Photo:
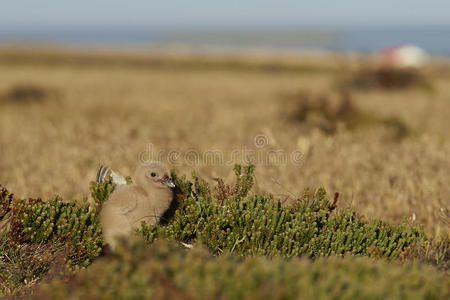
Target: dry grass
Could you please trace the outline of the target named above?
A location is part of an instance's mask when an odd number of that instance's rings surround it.
[[[112,166],[125,174],[132,174],[141,154],[145,157],[151,143],[160,150],[179,150],[181,154],[197,151],[220,150],[229,159],[233,150],[240,150],[244,147],[266,153],[270,150],[303,151],[303,164],[258,164],[256,190],[290,198],[300,194],[304,188],[324,186],[330,193],[339,191],[341,204],[351,205],[366,216],[398,221],[404,216],[423,223],[427,232],[434,236],[449,233],[450,181],[450,84],[450,66],[446,64],[427,66],[434,93],[413,89],[394,91],[355,91],[351,98],[362,111],[384,119],[395,118],[413,130],[415,134],[401,140],[392,141],[390,129],[385,126],[355,127],[350,130],[338,124],[333,136],[315,128],[305,128],[304,124],[290,122],[282,112],[289,106],[279,96],[305,90],[315,93],[325,92],[333,94],[335,83],[345,72],[341,67],[354,68],[345,58],[326,57],[318,59],[223,58],[173,57],[120,54],[109,55],[0,50],[0,95],[5,95],[15,87],[24,84],[46,90],[57,91],[54,101],[0,102],[0,183],[21,197],[46,197],[56,193],[68,199],[87,196],[89,182],[94,179],[97,166],[102,163]],[[193,170],[206,178],[227,177],[230,166],[203,162],[193,165],[181,160],[172,167],[182,173],[189,173]],[[270,143],[263,148],[256,148],[252,139],[258,134],[264,134]],[[240,155],[231,159],[240,163]]]

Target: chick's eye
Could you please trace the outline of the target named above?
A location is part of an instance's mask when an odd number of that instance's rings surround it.
[[[157,174],[154,172],[153,171],[150,175],[152,176],[150,177],[156,177]]]

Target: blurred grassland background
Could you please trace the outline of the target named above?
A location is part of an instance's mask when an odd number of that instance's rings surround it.
[[[67,200],[88,196],[89,182],[93,180],[99,163],[110,166],[126,175],[132,175],[141,155],[153,144],[156,150],[178,150],[182,154],[191,151],[221,150],[226,157],[243,146],[263,152],[280,149],[289,152],[299,149],[303,154],[302,164],[273,164],[257,165],[255,192],[275,195],[287,203],[300,196],[305,187],[316,188],[322,186],[330,193],[339,192],[341,207],[351,207],[367,217],[399,222],[403,217],[422,223],[430,236],[449,234],[450,168],[450,61],[444,58],[431,60],[420,72],[418,84],[407,84],[398,88],[372,86],[368,75],[369,87],[359,88],[357,79],[364,79],[363,69],[373,73],[369,57],[332,54],[293,56],[247,55],[216,55],[204,56],[175,53],[109,52],[17,47],[2,47],[0,52],[0,183],[19,197],[48,197],[57,193]],[[180,161],[180,165],[169,165],[180,173],[188,174],[193,171],[209,181],[217,177],[232,178],[231,167],[203,162],[193,165]],[[259,134],[266,135],[269,143],[265,148],[256,148],[252,140]],[[235,157],[235,163],[241,163],[244,157]]]
[[[201,1],[191,2],[176,0],[163,2],[102,0],[78,1],[26,0],[5,2],[0,11],[0,297],[44,299],[179,299],[295,299],[299,298],[330,299],[450,299],[450,29],[448,0],[363,1]],[[99,214],[113,187],[112,183],[93,184],[99,163],[130,177],[138,164],[151,159],[161,159],[173,170],[174,202],[155,227],[143,224],[137,235],[121,241],[113,253],[103,240]]]

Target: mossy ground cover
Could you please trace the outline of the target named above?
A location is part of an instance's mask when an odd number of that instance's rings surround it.
[[[278,199],[270,195],[258,195],[251,192],[254,179],[254,166],[235,166],[236,182],[229,186],[220,179],[214,188],[195,175],[192,180],[173,174],[176,184],[174,205],[159,225],[149,226],[144,223],[136,236],[139,241],[135,243],[126,243],[119,252],[90,264],[101,254],[102,241],[98,215],[102,204],[113,190],[113,184],[92,184],[91,191],[94,202],[92,208],[87,201],[65,203],[59,196],[45,202],[39,199],[17,200],[3,188],[0,199],[2,230],[0,253],[0,286],[2,294],[18,295],[31,294],[46,298],[73,297],[134,298],[154,296],[188,296],[193,298],[212,297],[232,298],[249,297],[294,298],[300,294],[313,298],[349,297],[360,296],[373,299],[407,297],[444,299],[450,285],[444,267],[448,264],[448,241],[435,242],[428,239],[418,225],[405,223],[397,225],[378,220],[366,220],[353,211],[339,208],[338,195],[331,200],[323,189],[304,193],[293,206],[282,206]],[[177,249],[176,244],[204,250]],[[436,265],[445,272],[439,271],[435,268],[419,262]],[[42,288],[34,282],[47,282]],[[76,271],[81,267],[87,271]]]

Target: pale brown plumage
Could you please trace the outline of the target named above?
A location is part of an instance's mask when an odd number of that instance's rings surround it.
[[[129,185],[124,184],[118,185],[107,201],[103,205],[100,215],[100,219],[105,242],[114,250],[117,237],[129,237],[136,229],[140,228],[142,220],[151,225],[158,223],[163,215],[168,209],[173,199],[173,194],[171,190],[174,186],[168,175],[168,170],[162,163],[156,162],[151,162],[138,167],[133,180],[133,184]],[[101,166],[99,174],[102,168]]]

